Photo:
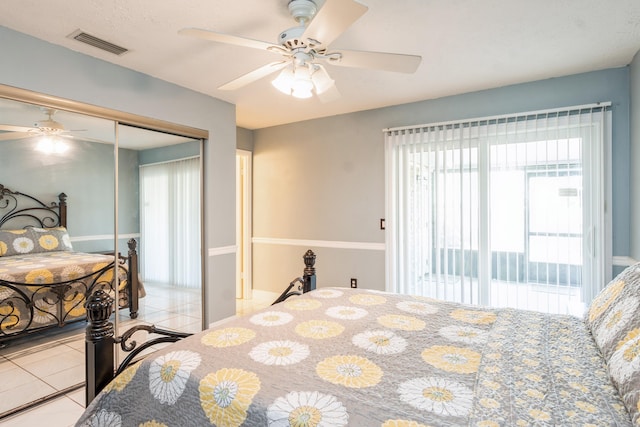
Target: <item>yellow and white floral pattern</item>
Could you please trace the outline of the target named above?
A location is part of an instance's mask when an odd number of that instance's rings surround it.
[[[261,385],[259,378],[255,373],[239,369],[221,369],[204,377],[200,382],[199,387],[200,405],[209,421],[216,426],[224,426],[233,427],[240,426],[246,419],[248,409],[254,397],[260,389]]]
[[[329,316],[334,318],[348,320],[356,320],[364,317],[369,313],[364,309],[359,307],[349,306],[335,306],[327,309],[325,313]]]
[[[405,402],[414,407],[440,415],[455,417],[467,416],[472,408],[473,400],[474,396],[472,390],[463,384],[443,377],[429,377],[413,379],[402,383],[398,388],[398,393],[401,401]]]
[[[589,321],[592,322],[596,320],[607,309],[623,290],[625,285],[625,280],[618,280],[610,285],[594,299],[588,311]]]
[[[84,306],[86,293],[95,280],[100,288],[112,286],[113,277],[112,256],[57,250],[0,257],[0,330],[7,334],[18,334],[30,327],[43,327],[84,318],[87,314]],[[51,245],[55,236],[44,235],[40,237],[44,246]],[[16,286],[24,293],[18,292],[3,280],[21,284]],[[126,279],[126,269],[119,268],[121,283]],[[13,242],[19,242],[27,237],[19,237]],[[2,313],[12,313],[3,319]],[[126,293],[126,289],[122,289],[121,295]],[[19,232],[15,236],[23,236]]]
[[[316,365],[316,372],[319,377],[334,384],[339,384],[351,388],[359,388],[375,386],[381,379],[383,372],[376,364],[365,358],[353,355],[339,356],[329,357]]]
[[[279,311],[265,311],[251,316],[250,321],[256,325],[269,326],[279,326],[284,325],[292,321],[294,317],[290,313]]]
[[[481,354],[468,348],[451,346],[434,346],[424,350],[422,353],[423,360],[436,368],[449,372],[464,374],[471,374],[476,372],[480,363]]]
[[[112,390],[115,390],[119,392],[123,390],[135,376],[141,364],[133,364],[126,369],[117,377],[108,384],[105,388],[105,392],[108,392]]]
[[[390,330],[370,330],[355,335],[352,340],[352,343],[357,346],[370,352],[378,354],[398,354],[403,352],[406,348],[408,344],[407,340],[403,337]]]
[[[586,318],[586,323],[597,343],[600,351],[608,365],[608,371],[613,383],[620,392],[627,409],[631,414],[634,425],[640,425],[640,351],[640,263],[628,267],[608,284],[594,300],[589,308]]]
[[[226,347],[238,346],[253,339],[256,335],[254,330],[246,328],[240,328],[231,327],[220,330],[216,330],[204,335],[201,339],[202,344],[209,346],[221,348]]]
[[[411,300],[407,301],[402,301],[396,304],[397,308],[403,311],[415,314],[424,315],[434,314],[438,312],[438,308],[433,304],[428,303],[419,301],[414,301]]]
[[[317,340],[321,340],[335,337],[339,335],[344,331],[345,327],[338,322],[325,320],[311,320],[298,324],[295,328],[295,332],[302,337],[315,339]]]
[[[291,299],[284,302],[284,306],[288,309],[298,311],[305,311],[314,310],[322,307],[322,303],[319,301],[311,299]]]
[[[203,332],[172,345],[141,363],[138,370],[115,382],[111,390],[97,398],[81,419],[79,425],[91,425],[94,420],[121,417],[122,425],[140,425],[151,420],[163,425],[280,426],[345,426],[416,427],[454,425],[485,427],[505,426],[631,425],[631,420],[610,378],[597,346],[581,318],[507,309],[491,310],[445,302],[350,288],[330,288],[312,292]],[[176,403],[161,403],[149,390],[150,379],[178,372],[169,361],[185,360],[174,355],[182,351],[200,355],[202,362],[191,370],[182,390],[166,387],[162,394]],[[640,332],[628,335],[616,351],[613,367],[624,373],[633,371],[640,361]],[[160,360],[167,370],[155,369],[152,376],[152,360]]]
[[[488,332],[479,328],[469,326],[453,325],[442,327],[437,333],[451,341],[469,344],[486,343],[488,336]]]
[[[308,357],[310,353],[308,345],[288,340],[282,340],[280,341],[271,341],[260,344],[253,348],[249,354],[252,359],[266,365],[276,365],[280,366],[296,364],[302,361]]]
[[[397,329],[407,331],[416,331],[423,330],[426,326],[426,322],[422,320],[415,317],[398,314],[392,314],[388,315],[380,316],[377,320],[379,324],[388,328]]]
[[[339,427],[348,425],[348,414],[346,409],[342,403],[337,400],[335,396],[321,393],[317,392],[290,392],[285,396],[277,398],[272,405],[268,406],[268,425],[274,427],[287,427],[291,426],[310,427]]]
[[[164,404],[175,404],[186,388],[186,383],[189,378],[191,371],[198,367],[201,361],[201,356],[197,353],[191,351],[179,350],[161,356],[154,359],[149,368],[149,389],[154,398]]]
[[[21,255],[35,253],[44,253],[54,251],[69,251],[73,250],[69,236],[66,228],[62,227],[46,228],[28,227],[23,229],[11,230],[10,229],[0,230],[0,256],[4,256]]]
[[[314,297],[319,298],[337,298],[341,297],[344,293],[340,290],[336,289],[330,289],[327,288],[323,289],[317,289],[317,291],[312,294]]]

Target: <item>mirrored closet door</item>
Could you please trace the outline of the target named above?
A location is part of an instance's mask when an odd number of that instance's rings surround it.
[[[47,96],[44,104],[1,97],[5,88],[0,86],[0,188],[0,219],[7,210],[18,211],[9,192],[16,192],[31,196],[58,212],[61,192],[65,195],[67,219],[64,230],[47,233],[59,237],[56,247],[49,236],[33,246],[59,257],[71,252],[113,261],[117,253],[127,257],[131,240],[137,250],[140,283],[137,316],[132,317],[128,308],[120,308],[113,317],[118,333],[138,323],[154,324],[166,329],[194,332],[202,330],[202,160],[203,140],[166,131],[175,126],[161,121],[155,130],[156,121],[123,114],[124,120],[111,110],[102,115],[95,112],[97,108],[78,103],[61,100],[59,106]],[[13,221],[0,224],[0,374],[0,419],[40,401],[83,386],[85,370],[84,347],[85,322],[82,292],[70,286],[56,291],[42,290],[62,273],[66,279],[82,275],[75,267],[61,273],[34,254],[35,260],[12,257],[21,253],[2,244],[11,237],[10,246],[29,252],[13,242],[25,236],[10,237],[8,231],[23,230],[24,224]],[[20,305],[17,296],[32,302]],[[47,322],[59,323],[46,328]],[[61,224],[47,223],[46,228]]]
[[[90,264],[94,268],[109,260],[114,251],[115,143],[116,125],[114,121],[35,104],[0,98],[0,183],[4,188],[0,206],[0,217],[13,218],[0,225],[0,340],[0,373],[0,413],[11,411],[84,381],[84,343],[82,337],[84,330],[82,295],[83,284],[66,284],[55,288],[48,285],[86,275],[79,270]],[[20,211],[39,205],[30,198],[36,199],[46,206],[61,204],[60,194],[66,195],[66,222],[57,223],[60,207],[53,208],[51,212],[24,211],[34,217],[53,218],[43,223],[30,222],[31,216],[21,216]],[[45,230],[58,225],[65,226],[66,233],[41,233],[38,240],[23,232],[25,225]],[[90,254],[74,267],[61,267],[68,252]],[[53,239],[42,244],[41,239]]]
[[[202,314],[202,178],[203,174],[201,156],[203,142],[201,140],[124,124],[118,124],[118,224],[119,234],[118,247],[123,254],[127,249],[126,243],[132,238],[136,239],[140,285],[140,314],[138,319],[131,319],[127,308],[120,308],[117,328],[121,331],[139,322],[151,323],[161,328],[189,332],[197,332],[202,330],[203,319]],[[132,338],[141,343],[146,337],[146,333],[141,331]]]

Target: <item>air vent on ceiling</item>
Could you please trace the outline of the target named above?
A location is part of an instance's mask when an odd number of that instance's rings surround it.
[[[100,49],[117,55],[121,55],[129,51],[127,49],[109,42],[87,33],[81,30],[76,30],[67,37]]]

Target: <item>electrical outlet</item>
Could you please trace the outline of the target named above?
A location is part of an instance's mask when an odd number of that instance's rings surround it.
[[[351,286],[351,288],[357,288],[357,279],[355,278],[351,278],[350,284]]]

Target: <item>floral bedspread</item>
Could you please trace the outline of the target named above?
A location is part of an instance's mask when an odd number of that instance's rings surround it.
[[[113,263],[113,256],[67,251],[56,251],[54,252],[38,253],[0,257],[0,332],[0,337],[20,332],[27,328],[40,327],[85,317],[86,311],[84,305],[87,289],[92,286],[94,280],[108,287],[113,282],[113,269],[100,274],[91,274],[98,272]],[[126,270],[121,270],[121,286],[126,286]],[[48,286],[53,284],[68,281],[74,281],[62,286]],[[8,282],[19,283],[24,285],[16,285]]]
[[[506,309],[491,310],[422,298],[348,288],[322,288],[200,333],[159,350],[115,379],[91,404],[76,425],[107,426],[268,426],[484,426],[630,426],[630,419],[611,381],[593,339],[580,318]]]

